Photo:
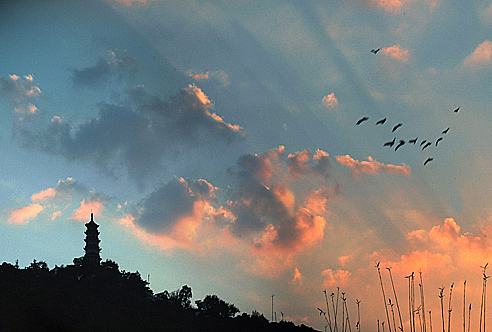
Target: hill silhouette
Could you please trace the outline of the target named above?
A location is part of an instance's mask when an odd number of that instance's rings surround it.
[[[238,308],[214,295],[208,295],[203,299],[192,302],[192,289],[186,285],[175,291],[166,291],[154,294],[149,285],[138,272],[120,271],[118,264],[110,259],[95,265],[86,265],[82,257],[73,259],[73,264],[50,269],[45,262],[35,260],[24,268],[5,262],[0,266],[0,331],[123,331],[258,331],[282,331],[311,332],[316,330],[304,325],[298,326],[289,321],[270,322],[261,314],[257,312],[239,314]]]

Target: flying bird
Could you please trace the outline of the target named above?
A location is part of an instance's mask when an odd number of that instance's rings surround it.
[[[445,129],[442,133],[443,134],[447,134],[450,128],[449,127]]]
[[[368,120],[369,118],[365,116],[363,117],[356,122],[356,125],[359,125],[363,122]]]
[[[418,137],[415,138],[410,140],[409,139],[408,143],[411,143],[415,145],[418,139]]]
[[[430,157],[428,158],[427,158],[423,164],[424,166],[428,164],[430,162],[434,160],[432,159],[434,158]]]
[[[378,49],[371,49],[371,51],[369,52],[376,54],[380,51],[381,48],[376,48]]]
[[[489,263],[488,262],[483,266],[479,266],[484,270],[486,270],[488,266]]]
[[[433,143],[430,142],[428,142],[423,146],[422,151],[428,147]]]
[[[421,146],[427,142],[427,140],[423,140],[420,144],[420,146]]]
[[[383,146],[387,146],[392,147],[395,143],[396,137],[391,141],[387,142],[383,144]]]
[[[440,137],[436,140],[436,144],[435,142],[436,146],[437,146],[439,142],[444,138]]]
[[[381,125],[385,123],[386,122],[386,118],[384,118],[376,122],[376,125]]]
[[[399,123],[393,127],[392,132],[395,132],[398,128],[402,126],[402,123]]]
[[[455,113],[457,113],[460,109],[460,107],[459,107],[455,109],[454,112]]]
[[[395,152],[396,151],[402,146],[406,143],[405,142],[404,140],[400,140],[398,144],[395,148]]]

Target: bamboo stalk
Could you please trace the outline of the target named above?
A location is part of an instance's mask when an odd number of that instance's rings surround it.
[[[356,323],[357,332],[360,332],[360,305],[361,301],[357,299],[356,300],[357,308],[358,318],[357,325]]]
[[[451,321],[452,305],[451,307],[452,301],[452,291],[453,293],[454,282],[453,282],[450,287],[449,297],[448,310],[448,332],[450,332],[451,325]]]
[[[380,271],[380,262],[377,262],[376,267],[377,268],[380,281],[381,288],[383,297],[383,301],[386,313],[387,320],[388,324],[388,328],[389,332],[391,332],[391,328],[389,316],[388,309],[386,303],[387,303],[385,294],[384,289],[384,288]]]
[[[424,292],[423,284],[422,271],[419,271],[420,279],[420,285],[421,297],[422,315],[423,323],[424,329],[423,327],[423,332],[426,332],[427,329],[426,328],[425,309]]]
[[[387,267],[387,269],[389,272],[391,282],[394,295],[398,313],[399,317],[400,325],[399,329],[403,332],[403,325],[402,320],[401,313],[397,296],[396,290],[394,284],[393,277],[392,279],[391,267]],[[395,332],[396,330],[396,324],[395,326]]]
[[[429,322],[430,332],[432,332],[432,320],[431,311],[429,311]]]
[[[330,332],[334,332],[332,330],[331,321],[331,317],[329,307],[328,301],[327,292],[326,290],[323,291],[325,298],[326,306],[328,318],[328,324],[330,331]]]
[[[412,318],[411,293],[411,276],[413,273],[412,271],[412,274],[405,277],[406,278],[408,279],[408,298],[409,316],[409,322],[410,332],[414,332],[412,328]]]
[[[443,304],[443,300],[444,294],[443,294],[445,286],[444,288],[444,286],[440,288],[439,287],[440,291],[439,295],[441,307],[441,313],[442,327],[442,331],[445,332],[444,312]]]
[[[466,280],[464,281],[463,302],[463,332],[466,332]]]

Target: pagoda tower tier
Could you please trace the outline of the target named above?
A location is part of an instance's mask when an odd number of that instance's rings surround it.
[[[99,246],[100,241],[98,236],[100,234],[98,230],[99,225],[95,223],[93,217],[93,213],[91,213],[91,220],[85,224],[86,228],[85,235],[86,233],[86,237],[84,240],[86,244],[84,248],[85,254],[83,260],[84,265],[90,266],[91,265],[99,265],[101,260],[100,253],[101,249]]]

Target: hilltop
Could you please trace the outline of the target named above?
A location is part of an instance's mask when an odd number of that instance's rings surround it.
[[[175,291],[166,291],[155,294],[149,287],[148,282],[142,279],[139,272],[120,271],[118,264],[110,259],[95,265],[88,266],[83,264],[83,258],[75,258],[72,264],[51,269],[42,261],[34,261],[24,268],[5,262],[0,266],[0,331],[69,331],[73,332],[92,331],[166,331],[260,331],[270,332],[281,331],[312,332],[316,330],[304,325],[298,326],[289,321],[270,322],[261,314],[257,312],[239,314],[239,309],[221,299],[216,295],[208,295],[192,304],[192,289],[186,285]]]

